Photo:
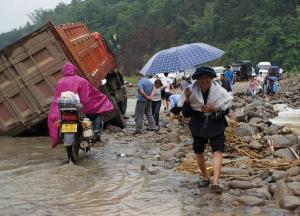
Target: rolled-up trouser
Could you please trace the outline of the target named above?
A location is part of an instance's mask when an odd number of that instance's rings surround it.
[[[143,124],[143,117],[145,113],[145,115],[147,119],[149,124],[149,128],[154,130],[156,127],[155,121],[152,114],[151,103],[151,101],[137,101],[136,106],[135,112],[136,128],[136,132],[142,132]]]

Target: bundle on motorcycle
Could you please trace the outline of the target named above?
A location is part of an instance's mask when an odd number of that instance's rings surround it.
[[[81,111],[82,106],[79,99],[78,95],[71,92],[64,92],[58,100],[58,107],[60,114],[60,121],[58,122],[59,132],[59,137],[60,143],[63,143],[66,148],[67,153],[68,157],[68,160],[74,163],[77,161],[79,153],[79,149],[88,152],[93,144],[94,135],[92,123]]]

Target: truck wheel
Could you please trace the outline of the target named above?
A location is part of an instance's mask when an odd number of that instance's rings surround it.
[[[118,104],[120,111],[122,114],[123,115],[127,114],[126,113],[127,107],[127,95],[126,88],[124,87],[122,87],[121,90],[118,90],[122,92],[122,101],[119,101]]]
[[[127,114],[126,113],[127,107],[127,101],[122,101],[124,102],[118,102],[118,105],[120,109],[120,111],[122,114],[123,115]]]

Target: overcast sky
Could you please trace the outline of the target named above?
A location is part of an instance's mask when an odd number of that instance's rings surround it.
[[[36,9],[42,8],[44,9],[55,8],[55,6],[61,2],[68,3],[72,2],[70,1],[72,0],[0,0],[0,33],[9,31],[20,26],[23,26],[29,19],[27,15],[28,14]]]

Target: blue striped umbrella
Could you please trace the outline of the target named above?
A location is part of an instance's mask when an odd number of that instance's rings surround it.
[[[146,64],[141,70],[141,74],[146,76],[153,75],[160,73],[181,71],[189,69],[198,65],[200,65],[219,58],[224,54],[224,51],[217,48],[204,43],[194,43],[190,44],[186,44],[181,46],[175,47],[169,49],[163,50],[155,54]]]

